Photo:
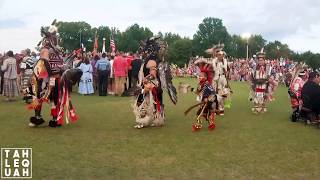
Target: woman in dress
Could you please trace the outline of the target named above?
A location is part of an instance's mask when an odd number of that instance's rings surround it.
[[[79,83],[79,87],[78,92],[81,94],[85,95],[92,94],[94,93],[93,84],[93,68],[91,64],[90,63],[88,58],[85,58],[84,62],[78,67],[83,73],[81,77],[81,79]]]

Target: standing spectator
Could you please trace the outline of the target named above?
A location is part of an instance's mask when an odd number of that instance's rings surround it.
[[[245,69],[245,65],[241,65],[240,70],[240,74],[239,72],[240,76],[240,81],[245,81],[245,74],[246,76]]]
[[[14,58],[16,59],[16,63],[17,69],[16,67],[17,71],[16,69],[17,73],[17,82],[18,90],[22,90],[21,89],[22,82],[23,72],[20,66],[23,60],[24,56],[24,51],[22,51],[21,54],[16,53]]]
[[[122,56],[124,55],[123,52],[119,52],[121,53],[117,55],[114,60],[113,66],[114,70],[115,82],[115,95],[118,96],[122,95],[122,94],[124,91],[124,86],[127,74],[127,62],[125,58]]]
[[[93,84],[96,91],[98,88],[98,76],[97,72],[98,74],[96,67],[96,65],[97,61],[101,58],[97,55],[95,55],[91,61],[90,64],[92,65],[93,69]]]
[[[33,58],[32,60],[31,53],[30,49],[26,49],[24,52],[25,54],[25,58],[24,56],[23,60],[20,65],[21,70],[22,74],[22,78],[21,91],[22,92],[26,89],[27,89],[30,84],[30,80],[33,74],[33,67],[35,62]],[[23,98],[24,99],[26,103],[30,103],[32,100],[32,96],[29,94],[25,94]]]
[[[73,62],[73,68],[76,68],[80,66],[81,63],[82,65],[82,57],[78,56],[76,56]]]
[[[8,51],[7,54],[8,58],[4,60],[3,64],[1,67],[1,69],[4,73],[4,80],[3,93],[5,97],[6,95],[6,101],[11,101],[16,99],[14,98],[18,96],[17,76],[17,64],[16,60],[12,51]]]
[[[139,73],[142,63],[142,59],[141,61],[139,54],[135,54],[134,56],[134,60],[131,63],[131,67],[132,67],[131,71],[132,87],[136,87],[137,85]]]
[[[109,55],[111,54],[107,55],[110,57],[108,57],[110,64],[110,72],[108,86],[108,93],[112,95],[116,94],[115,93],[115,83],[114,72],[113,65],[114,59],[114,55]]]
[[[127,87],[128,89],[132,87],[132,81],[131,76],[132,78],[131,72],[132,68],[131,63],[133,59],[132,52],[129,52],[127,58],[126,56],[128,71],[128,82],[127,80],[128,84]]]
[[[83,73],[80,80],[79,85],[79,90],[78,90],[80,94],[89,95],[87,94],[92,94],[94,93],[93,84],[93,77],[92,75],[93,69],[90,63],[88,58],[86,56],[83,61],[78,68],[83,72]]]
[[[106,53],[103,53],[102,56],[103,57],[99,60],[97,62],[95,66],[97,70],[98,74],[98,88],[99,96],[105,96],[107,95],[108,79],[110,72],[110,63],[106,58]]]
[[[5,58],[5,54],[1,55],[0,53],[0,95],[2,95],[3,91],[3,85],[4,77],[3,79],[4,73],[1,69],[1,67]]]
[[[35,52],[32,52],[31,54],[31,58],[33,62],[34,65],[36,63],[38,59],[37,60],[37,56]]]
[[[24,59],[23,57],[22,61],[20,65],[21,73],[21,90],[27,89],[29,80],[33,73],[32,68],[33,70],[33,61],[31,57],[31,53],[30,49],[27,49],[23,51]]]

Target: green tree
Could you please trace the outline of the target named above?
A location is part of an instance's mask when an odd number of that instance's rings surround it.
[[[241,36],[237,35],[233,35],[231,38],[230,44],[230,48],[228,52],[227,52],[230,56],[238,58],[242,58],[246,57],[246,40],[244,40]]]
[[[170,60],[178,65],[183,66],[188,60],[190,56],[200,55],[208,56],[210,55],[205,54],[205,50],[211,47],[215,44],[222,43],[226,44],[224,49],[228,54],[229,56],[241,58],[246,57],[246,51],[247,41],[238,35],[230,35],[228,32],[221,19],[211,17],[207,17],[199,24],[197,32],[194,35],[192,40],[188,38],[183,38],[179,35],[171,32],[163,33],[159,32],[158,35],[169,44],[168,55]],[[80,22],[58,22],[59,32],[61,41],[60,45],[70,52],[71,51],[79,48],[82,42],[87,49],[87,51],[92,51],[96,32],[97,32],[99,48],[98,51],[102,51],[103,38],[106,38],[106,50],[110,52],[110,39],[111,29],[107,26],[101,26],[92,28],[88,23],[82,21]],[[284,44],[279,41],[270,42],[266,45],[266,40],[260,35],[253,35],[248,39],[249,51],[249,56],[251,56],[264,47],[268,57],[273,59],[282,57],[305,62],[312,68],[319,68],[320,64],[320,54],[316,54],[309,51],[301,54],[290,50],[287,44]],[[114,38],[117,50],[124,51],[137,51],[139,47],[140,41],[144,40],[154,35],[153,34],[148,27],[141,27],[137,24],[130,26],[123,32],[116,28],[112,28],[114,33]]]
[[[234,35],[231,37],[230,48],[228,52],[227,52],[230,56],[238,58],[246,58],[247,44],[248,43],[248,53],[249,58],[253,56],[257,52],[261,50],[261,48],[265,46],[266,40],[260,35],[252,35],[247,39],[245,39],[239,35]]]
[[[275,59],[277,59],[281,57],[285,58],[289,58],[291,50],[289,48],[287,44],[283,44],[279,41],[275,41],[273,42],[269,42],[265,47],[266,54],[268,58]]]
[[[251,57],[259,51],[261,50],[261,48],[265,47],[267,41],[260,35],[251,35],[248,41],[249,49],[249,57]]]
[[[89,44],[90,40],[93,36],[91,27],[88,23],[84,22],[58,22],[59,32],[60,37],[62,41],[61,44],[66,50],[71,51],[80,47],[80,42],[81,42],[87,47]]]
[[[302,60],[302,61],[306,62],[307,65],[311,67],[311,68],[315,70],[320,68],[320,54],[318,53],[313,53],[310,51],[306,51],[308,52],[303,53],[300,55]]]
[[[149,28],[140,27],[138,24],[134,24],[126,29],[126,31],[122,33],[120,42],[119,43],[119,47],[121,47],[121,50],[126,51],[132,51],[134,52],[138,50],[140,42],[148,38],[149,37],[153,36],[153,34],[150,30]]]
[[[228,52],[231,48],[231,37],[227,31],[227,29],[223,24],[222,20],[217,18],[210,17],[206,17],[200,25],[199,23],[198,29],[196,33],[193,37],[193,53],[196,54],[201,55],[205,55],[204,51],[209,48],[213,46],[213,44],[224,43],[225,45],[225,50]]]
[[[168,43],[169,46],[175,42],[175,41],[183,39],[180,37],[180,35],[169,32],[170,33],[165,33],[163,37],[163,40]]]
[[[97,28],[93,28],[92,32],[95,33],[95,29],[97,31],[98,41],[98,51],[101,52],[102,52],[103,44],[103,38],[105,38],[106,39],[105,44],[107,53],[109,51],[110,53],[110,41],[111,29],[107,26],[100,26]],[[92,43],[92,48],[89,48],[93,50],[93,46],[94,42],[92,40],[91,45]],[[94,36],[93,39],[94,41]]]
[[[301,62],[302,61],[301,54],[297,53],[299,52],[290,51],[289,55],[289,59],[299,62]]]
[[[188,63],[189,59],[192,55],[191,49],[192,47],[192,42],[190,39],[186,38],[182,39],[180,39],[175,41],[169,46],[168,51],[168,61],[169,59],[170,63],[174,63],[181,67],[185,65],[184,64]]]

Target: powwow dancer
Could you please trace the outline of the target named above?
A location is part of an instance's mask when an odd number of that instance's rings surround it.
[[[214,71],[213,82],[212,86],[215,88],[217,95],[218,106],[217,107],[217,114],[220,115],[224,115],[225,109],[225,103],[228,97],[229,99],[230,97],[231,89],[228,82],[228,63],[226,58],[225,57],[225,53],[222,49],[224,48],[224,44],[218,44],[212,48],[213,56],[214,57],[211,63],[212,63],[213,71]],[[211,52],[208,49],[207,52]]]
[[[31,117],[29,126],[34,127],[42,124],[45,122],[41,115],[42,105],[43,103],[51,101],[52,103],[51,112],[52,120],[49,121],[49,126],[54,127],[62,125],[64,122],[64,109],[67,108],[66,121],[69,124],[69,118],[74,122],[78,118],[72,105],[69,89],[74,84],[80,80],[82,73],[79,69],[70,69],[72,56],[67,59],[66,66],[63,65],[62,54],[62,49],[58,45],[57,29],[55,20],[48,30],[41,28],[42,41],[37,45],[40,46],[41,44],[40,58],[35,65],[33,69],[33,75],[31,81],[31,85],[23,92],[27,93],[33,97],[33,102],[27,107],[30,109],[34,109],[35,116]]]
[[[262,48],[260,52],[257,53],[257,55],[258,61],[256,66],[252,73],[251,82],[251,97],[250,99],[253,103],[252,112],[257,114],[258,113],[263,113],[267,112],[266,102],[268,101],[268,91],[269,79],[271,71],[271,70],[270,66],[266,64],[265,59],[265,53]]]
[[[198,59],[195,63],[199,68],[201,71],[199,75],[199,81],[198,86],[196,92],[197,96],[197,100],[201,102],[191,107],[185,112],[185,116],[192,109],[198,106],[200,106],[196,114],[197,116],[196,121],[192,126],[192,131],[195,132],[201,130],[202,126],[202,118],[204,118],[208,123],[208,129],[211,130],[215,129],[215,122],[216,100],[216,96],[215,91],[211,84],[212,84],[208,78],[208,77],[212,77],[212,68],[211,64],[206,62],[206,60],[202,59]]]
[[[29,87],[30,85],[30,80],[33,74],[33,67],[35,63],[35,60],[31,58],[30,53],[30,49],[25,49],[27,50],[24,50],[25,55],[26,55],[23,59],[20,65],[21,70],[23,73],[22,82],[22,86],[21,84],[22,90],[23,90]],[[32,96],[27,94],[27,95],[23,97],[26,103],[31,103],[32,99]]]
[[[276,78],[274,73],[273,75],[271,75],[269,79],[268,93],[269,97],[268,95],[268,101],[270,101],[270,102],[275,100],[274,93],[275,92],[278,85],[278,80],[277,82]]]
[[[142,65],[139,73],[139,77],[140,85],[141,89],[138,90],[138,95],[133,106],[135,117],[136,115],[136,123],[135,128],[141,128],[149,126],[163,126],[165,122],[164,106],[163,101],[163,96],[162,94],[164,89],[167,89],[171,101],[175,104],[177,103],[176,88],[173,86],[172,81],[171,71],[168,63],[166,60],[166,54],[167,46],[164,42],[160,41],[160,37],[151,37],[141,44],[140,49],[144,57],[145,61]]]
[[[302,89],[304,85],[308,78],[307,77],[306,72],[301,69],[297,68],[296,70],[297,72],[295,73],[299,75],[298,76],[294,78],[292,82],[290,84],[288,91],[291,101],[291,105],[293,112],[291,118],[291,119],[294,123],[299,118],[299,114],[302,104],[303,104],[301,94]]]

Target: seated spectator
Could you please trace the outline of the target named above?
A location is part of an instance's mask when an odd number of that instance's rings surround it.
[[[318,115],[320,114],[320,85],[319,87],[320,79],[320,74],[316,72],[311,72],[309,75],[308,81],[304,84],[301,94],[303,102],[303,107],[310,109],[313,112]]]

